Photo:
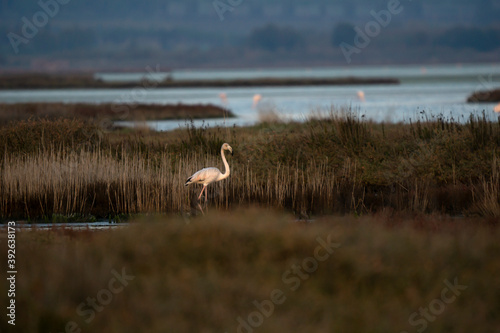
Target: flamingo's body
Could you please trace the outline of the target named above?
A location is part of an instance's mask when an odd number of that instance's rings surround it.
[[[256,108],[258,103],[261,101],[262,97],[263,96],[259,94],[255,94],[253,97],[253,103],[252,107],[255,108]]]
[[[358,98],[361,102],[365,102],[365,94],[364,92],[360,90],[360,91],[357,92],[357,96]]]
[[[228,103],[228,101],[226,93],[220,93],[219,95],[220,101],[221,99],[222,104],[227,105]]]
[[[205,168],[198,171],[188,178],[185,184],[187,186],[193,183],[199,184],[203,184],[203,188],[198,198],[199,201],[204,191],[206,195],[206,187],[210,184],[224,179],[229,177],[230,173],[230,169],[224,154],[224,150],[228,150],[233,154],[232,148],[228,143],[224,143],[221,148],[221,153],[222,159],[225,167],[225,171],[223,174],[218,168],[212,167]],[[205,200],[207,199],[205,195]]]

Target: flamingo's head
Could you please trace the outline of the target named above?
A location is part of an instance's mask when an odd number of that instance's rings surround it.
[[[222,145],[222,149],[224,150],[228,150],[232,153],[230,154],[233,155],[233,150],[231,146],[227,143],[225,143]]]

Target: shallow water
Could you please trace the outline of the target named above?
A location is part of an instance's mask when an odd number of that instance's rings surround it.
[[[146,89],[139,84],[135,89],[76,89],[0,91],[0,101],[9,103],[24,102],[72,102],[101,103],[110,102],[127,103],[132,110],[134,103],[184,103],[188,104],[209,103],[228,107],[238,118],[227,119],[197,120],[194,125],[242,126],[254,124],[259,121],[260,115],[272,110],[285,120],[305,120],[312,112],[351,107],[360,115],[375,121],[396,122],[414,120],[420,116],[428,117],[442,115],[447,118],[452,117],[457,120],[464,120],[472,113],[479,113],[484,110],[487,117],[492,120],[498,116],[492,111],[496,103],[476,104],[466,103],[467,97],[475,91],[492,89],[500,87],[500,64],[485,64],[479,65],[399,66],[380,66],[301,69],[191,71],[185,70],[172,73],[173,79],[219,79],[273,77],[393,77],[402,80],[400,85],[311,86],[295,87],[196,88]],[[137,73],[104,73],[96,75],[107,81],[127,81],[140,79],[145,74]],[[186,126],[186,121],[148,121],[145,125],[157,130],[169,130]],[[259,93],[262,97],[256,108],[253,104],[253,96]],[[117,121],[118,125],[127,126],[144,125],[125,121]],[[366,99],[362,102],[357,95],[362,90]],[[220,97],[221,92],[227,96],[227,104]],[[167,74],[157,74],[161,79]]]

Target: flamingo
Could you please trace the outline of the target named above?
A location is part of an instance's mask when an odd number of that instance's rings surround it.
[[[255,94],[253,97],[253,103],[252,107],[255,108],[262,98],[262,95],[258,94]]]
[[[359,90],[357,93],[357,96],[361,102],[365,102],[365,93],[363,91]]]
[[[186,180],[185,187],[193,183],[199,184],[203,184],[203,188],[198,198],[199,201],[203,193],[205,190],[205,201],[207,201],[207,197],[206,188],[209,184],[222,180],[229,177],[230,173],[230,169],[224,154],[224,150],[229,150],[233,156],[233,151],[231,146],[227,143],[224,143],[221,148],[221,154],[225,169],[224,175],[218,168],[212,167],[208,167],[200,170],[195,173],[190,177]]]
[[[223,93],[223,92],[219,94],[219,97],[222,103],[222,104],[227,105],[228,103],[228,101],[226,93]]]

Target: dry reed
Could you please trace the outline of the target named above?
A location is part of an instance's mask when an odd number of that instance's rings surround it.
[[[291,122],[262,124],[253,128],[231,129],[212,129],[191,127],[187,130],[161,134],[151,132],[107,133],[78,121],[26,122],[2,129],[4,153],[0,165],[0,218],[5,219],[20,218],[33,220],[50,218],[55,215],[107,218],[122,214],[179,212],[186,214],[198,213],[196,196],[201,187],[184,188],[185,178],[207,165],[223,168],[219,153],[222,142],[229,141],[235,150],[235,157],[228,157],[232,176],[225,181],[210,185],[208,192],[208,204],[218,209],[227,209],[240,205],[258,204],[287,209],[302,217],[308,217],[312,214],[345,213],[366,214],[388,209],[418,213],[446,213],[454,215],[478,214],[485,216],[499,216],[499,181],[498,152],[495,147],[500,138],[500,126],[480,118],[471,118],[466,125],[444,120],[388,125],[371,123],[345,112],[339,115],[332,114],[323,120],[309,119],[304,125]],[[27,136],[23,133],[42,133]]]

